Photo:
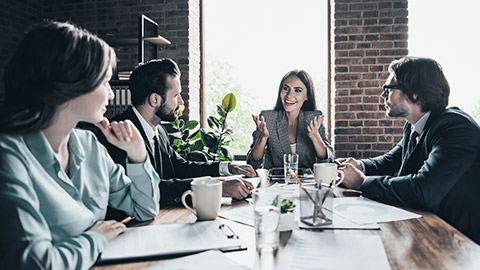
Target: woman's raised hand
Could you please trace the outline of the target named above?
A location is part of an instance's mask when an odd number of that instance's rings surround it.
[[[126,151],[129,159],[133,163],[137,163],[144,162],[146,158],[146,150],[144,142],[142,137],[140,133],[133,123],[129,120],[122,121],[109,123],[108,119],[104,118],[101,122],[95,124],[102,132],[110,143],[123,150]]]
[[[318,116],[317,116],[312,119],[307,127],[308,134],[309,138],[313,140],[314,139],[318,137],[316,136],[320,137],[320,135],[318,131],[321,125],[323,120],[325,117],[325,115],[320,115]]]
[[[260,117],[256,115],[252,114],[252,118],[256,125],[260,133],[260,136],[263,138],[267,138],[269,137],[269,133],[265,120],[263,116]]]

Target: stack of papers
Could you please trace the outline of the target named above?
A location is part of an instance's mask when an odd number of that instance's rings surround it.
[[[340,234],[327,232],[294,231],[291,236],[286,247],[279,255],[279,260],[277,266],[277,270],[296,269],[366,269],[373,270],[377,269],[381,270],[390,269],[381,238],[377,235]]]
[[[224,251],[242,250],[247,248],[245,244],[241,241],[229,227],[217,219],[218,220],[197,222],[193,223],[157,225],[130,228],[124,233],[113,239],[109,244],[106,250],[100,255],[99,262],[104,263],[138,260],[145,260],[154,258],[180,256],[191,254],[213,249]]]
[[[422,216],[396,207],[374,201],[364,197],[345,197],[343,198],[335,198],[333,202],[334,206],[334,213],[354,222],[358,224],[365,224],[397,221],[418,218]]]
[[[324,229],[380,229],[378,223],[397,221],[416,218],[420,218],[422,216],[402,209],[378,202],[362,197],[345,197],[343,198],[333,198],[333,223],[329,225],[313,226],[301,222],[299,216],[298,211],[295,210],[297,222],[300,228],[311,229],[317,228]],[[220,217],[228,219],[251,226],[254,226],[254,220],[253,207],[251,204],[218,213]],[[298,199],[295,203],[299,208]],[[280,184],[277,188],[284,188]],[[293,191],[288,191],[289,195]],[[287,185],[289,187],[296,185]]]

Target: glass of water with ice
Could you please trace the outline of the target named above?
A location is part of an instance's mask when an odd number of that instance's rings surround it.
[[[266,189],[257,189],[253,191],[254,211],[255,237],[257,252],[271,252],[277,250],[279,243],[279,230],[280,208],[281,199],[279,192]]]

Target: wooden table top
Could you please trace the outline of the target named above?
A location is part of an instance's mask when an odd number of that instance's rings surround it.
[[[437,216],[431,213],[407,209],[411,211],[420,214],[422,218],[394,222],[380,223],[380,230],[323,230],[327,232],[338,234],[376,234],[381,237],[391,269],[480,269],[480,246],[475,243]],[[223,253],[231,259],[253,269],[273,269],[277,259],[275,255],[259,256],[255,250],[254,228],[228,220],[224,220],[248,247],[248,250]],[[196,221],[196,216],[184,208],[161,209],[159,214],[150,224],[188,223]],[[98,266],[90,268],[96,270],[123,270],[136,269],[160,262],[161,260]],[[222,206],[222,211],[246,205],[247,201],[239,201],[227,206]],[[282,249],[287,242],[292,232],[281,232]],[[339,188],[337,196],[349,196],[353,193]]]

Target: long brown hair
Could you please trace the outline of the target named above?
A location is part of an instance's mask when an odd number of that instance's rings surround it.
[[[4,73],[5,89],[5,102],[0,115],[0,132],[5,133],[22,135],[36,132],[49,126],[60,106],[77,97],[93,91],[103,81],[110,66],[115,67],[116,57],[112,48],[101,39],[85,30],[67,22],[45,21],[31,29],[22,40],[6,66]]]
[[[277,98],[276,103],[273,109],[276,111],[282,111],[284,110],[280,96],[281,91],[282,91],[285,80],[291,76],[295,76],[299,78],[306,87],[307,93],[307,99],[302,106],[301,110],[308,111],[312,111],[317,109],[316,105],[314,84],[312,79],[306,71],[302,70],[295,69],[290,71],[286,74],[284,76],[281,81],[279,86]]]

